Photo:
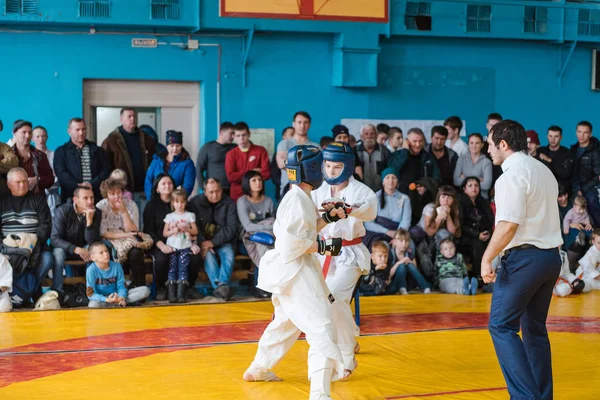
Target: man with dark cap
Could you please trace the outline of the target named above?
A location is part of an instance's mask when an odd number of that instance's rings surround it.
[[[540,156],[540,155],[537,151],[540,145],[539,137],[537,132],[534,130],[529,130],[526,132],[527,138],[527,146],[529,155],[541,161]]]

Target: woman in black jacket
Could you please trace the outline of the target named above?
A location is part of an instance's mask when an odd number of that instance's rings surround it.
[[[470,258],[472,266],[472,273],[481,283],[481,260],[491,236],[494,224],[494,216],[491,208],[489,204],[480,194],[480,185],[478,177],[466,177],[462,184],[463,193],[459,194],[459,216],[462,233],[459,243],[459,251]]]
[[[166,292],[165,283],[167,279],[169,264],[169,254],[175,250],[166,244],[166,239],[163,235],[164,223],[164,219],[166,215],[172,212],[170,201],[171,195],[174,189],[174,184],[172,178],[166,174],[160,174],[154,181],[152,189],[152,196],[150,200],[146,205],[143,212],[144,232],[148,234],[152,237],[154,244],[149,253],[153,259],[154,268],[157,290],[156,300],[163,301],[166,297]],[[201,266],[202,260],[197,247],[197,253],[191,253],[188,275],[189,286],[187,294],[188,298],[196,299],[203,298],[201,294],[195,290],[194,286]]]

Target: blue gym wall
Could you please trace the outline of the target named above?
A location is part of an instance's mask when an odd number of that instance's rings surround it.
[[[314,21],[257,20],[219,17],[215,1],[181,1],[198,11],[198,18],[187,18],[177,26],[151,27],[124,18],[112,23],[96,24],[97,34],[75,33],[89,31],[90,22],[66,21],[54,11],[48,14],[56,23],[50,24],[41,18],[0,16],[0,118],[5,124],[0,140],[8,140],[13,119],[22,118],[47,126],[50,134],[49,147],[53,149],[67,140],[66,123],[71,117],[82,115],[83,79],[181,80],[200,81],[202,90],[201,142],[215,139],[217,132],[217,82],[220,62],[221,121],[247,121],[251,126],[276,128],[277,133],[291,122],[292,113],[301,109],[309,111],[314,119],[310,136],[316,141],[343,118],[405,119],[442,119],[455,113],[467,121],[469,132],[483,131],[487,114],[494,111],[522,122],[527,129],[535,129],[543,136],[548,125],[559,124],[565,129],[565,144],[574,143],[574,125],[583,118],[597,124],[598,93],[591,91],[591,50],[600,36],[577,35],[577,9],[549,9],[547,33],[535,36],[523,33],[523,7],[516,1],[509,7],[493,5],[491,33],[466,33],[463,26],[465,4],[458,2],[432,2],[433,32],[407,31],[404,27],[405,1],[390,1],[391,24]],[[154,49],[135,49],[130,46],[132,37],[158,37],[159,42],[186,42],[188,33],[204,44],[220,44],[220,61],[218,47],[203,47],[192,52],[166,44]],[[558,75],[575,40],[577,44],[559,81]],[[243,81],[245,51],[247,55],[245,87]],[[149,32],[153,29],[158,36],[127,32]],[[66,9],[69,2],[53,1]],[[52,33],[38,32],[52,29]],[[27,33],[11,32],[18,29]]]

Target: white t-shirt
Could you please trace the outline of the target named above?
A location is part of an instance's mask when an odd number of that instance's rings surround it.
[[[178,250],[190,248],[192,246],[191,237],[190,233],[179,232],[179,233],[172,235],[167,238],[166,244]],[[182,214],[178,214],[174,212],[167,214],[164,220],[165,224],[168,224],[173,222],[177,223],[181,222],[194,223],[195,221],[195,214],[187,211]]]
[[[469,153],[469,149],[467,143],[466,143],[459,137],[457,141],[453,144],[452,144],[450,139],[449,138],[446,142],[446,146],[451,149],[457,153],[458,157],[460,157],[466,154],[468,155]]]
[[[555,248],[563,244],[560,226],[560,219],[557,200],[558,194],[558,185],[556,179],[548,167],[539,161],[522,152],[512,154],[502,162],[503,173],[495,183],[496,225],[501,221],[513,222],[519,225],[514,237],[506,247],[505,250],[525,244],[530,244],[542,249],[548,249]]]

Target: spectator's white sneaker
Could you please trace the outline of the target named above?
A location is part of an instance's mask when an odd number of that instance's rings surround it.
[[[269,382],[281,381],[283,380],[272,372],[267,370],[261,370],[257,368],[251,366],[244,372],[243,379],[248,382],[270,381]]]
[[[423,293],[425,294],[429,294],[431,293],[431,289],[429,288],[425,288],[427,289],[424,289]]]
[[[400,288],[399,294],[403,295],[407,295],[409,294],[406,288]]]

